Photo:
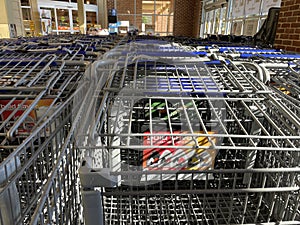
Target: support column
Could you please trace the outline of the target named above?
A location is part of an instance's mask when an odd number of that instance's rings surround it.
[[[41,30],[41,22],[39,10],[37,2],[37,0],[30,0],[31,12],[32,20],[34,24],[34,36],[36,36],[41,35],[42,31]]]
[[[97,1],[98,9],[98,23],[102,26],[100,27],[105,28],[107,29],[108,27],[108,21],[107,17],[108,19],[107,10],[108,12],[107,5],[107,0],[99,0]]]
[[[18,0],[0,0],[0,6],[1,4],[0,11],[0,37],[3,38],[10,38],[24,35],[23,19],[22,16],[20,1]]]
[[[78,14],[79,26],[81,34],[86,34],[86,15],[84,3],[84,0],[77,0]]]

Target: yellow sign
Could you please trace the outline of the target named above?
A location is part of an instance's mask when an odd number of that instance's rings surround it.
[[[35,26],[34,21],[30,21],[30,30],[33,31],[35,30]]]

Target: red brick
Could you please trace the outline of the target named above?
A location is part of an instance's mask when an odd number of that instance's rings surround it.
[[[290,26],[296,28],[300,27],[300,22],[298,22],[296,23],[289,24],[292,25]]]
[[[283,45],[287,45],[288,46],[292,44],[292,41],[290,40],[283,40],[282,43]]]
[[[275,45],[281,45],[283,41],[278,39],[276,40],[275,41]]]
[[[296,0],[295,3],[296,4],[300,4],[300,0]]]
[[[299,34],[290,34],[289,37],[290,40],[299,40]]]
[[[284,17],[288,17],[293,15],[293,12],[291,11],[286,11],[288,12],[284,12],[283,15]]]
[[[285,31],[280,32],[282,31],[277,31],[283,28],[281,28],[276,31],[279,33],[283,33],[294,34],[295,32],[295,28],[290,28],[282,29]]]
[[[196,2],[198,2],[199,1],[191,0],[176,0],[176,8],[179,10],[175,10],[174,17],[174,33],[172,33],[176,36],[189,36],[189,37],[193,36],[198,32],[200,24],[199,23],[200,20],[198,16],[194,16],[197,12],[196,7],[198,7],[202,5]],[[198,14],[200,14],[200,11],[198,11]]]
[[[287,17],[287,22],[291,22],[292,23],[297,22],[297,17]]]
[[[281,26],[283,28],[290,28],[291,27],[291,23],[282,23]],[[293,24],[295,24],[294,22]],[[295,27],[295,26],[294,25],[294,27]]]
[[[300,33],[300,28],[296,28],[294,33]]]
[[[279,38],[282,39],[288,39],[289,37],[289,35],[285,33],[282,34],[281,33]]]
[[[300,53],[300,48],[296,48],[295,52],[296,51],[298,53]]]
[[[290,6],[289,9],[290,10],[294,11],[295,10],[299,9],[300,7],[298,4],[296,5]]]
[[[284,11],[285,12],[289,11],[290,6],[282,6],[280,10],[280,17],[284,15]]]
[[[296,48],[292,46],[286,46],[285,49],[287,51],[295,51]]]
[[[294,40],[292,45],[295,46],[300,47],[300,40]]]
[[[277,32],[277,34],[284,33],[285,29],[281,28],[277,28],[276,34]],[[292,33],[294,32],[290,32],[288,33]],[[292,30],[291,28],[290,30]],[[286,32],[287,32],[287,31],[286,30]]]
[[[284,6],[290,6],[295,4],[295,0],[288,0],[284,2]],[[283,0],[283,1],[284,1],[285,0]]]
[[[107,0],[107,8],[109,9],[116,8],[116,6],[114,4],[114,0]]]
[[[274,47],[277,49],[284,49],[286,47],[282,45],[275,45]]]
[[[287,22],[288,18],[283,16],[281,18],[280,16],[278,21],[279,23],[286,22]]]
[[[297,11],[293,11],[293,16],[299,16],[300,14],[300,10],[295,10]]]

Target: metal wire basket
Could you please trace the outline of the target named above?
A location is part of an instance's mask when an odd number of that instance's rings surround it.
[[[299,224],[299,140],[300,122],[298,117],[289,109],[285,107],[261,81],[258,67],[254,65],[229,62],[214,62],[208,64],[175,60],[174,64],[169,61],[158,62],[154,60],[139,59],[133,63],[115,63],[114,69],[107,71],[107,83],[99,85],[95,93],[90,113],[95,114],[90,122],[83,142],[78,147],[85,151],[85,159],[80,170],[85,220],[86,224],[265,224]]]

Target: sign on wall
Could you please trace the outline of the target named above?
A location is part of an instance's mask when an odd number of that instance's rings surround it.
[[[242,17],[244,15],[245,1],[246,0],[238,0],[240,1],[235,1],[233,2],[232,13],[232,17],[234,18],[238,17]]]
[[[231,29],[231,34],[237,35],[241,35],[242,33],[242,21],[240,20],[238,21],[234,21],[231,28],[232,30]]]
[[[256,32],[257,30],[258,20],[256,20],[250,19],[252,20],[246,20],[245,25],[244,31],[243,35],[249,36],[253,36]]]
[[[281,5],[281,0],[264,0],[263,3],[263,13],[268,13],[268,10],[272,7],[280,7]]]
[[[261,5],[261,0],[246,0],[245,14],[248,15],[260,14],[259,13]]]

